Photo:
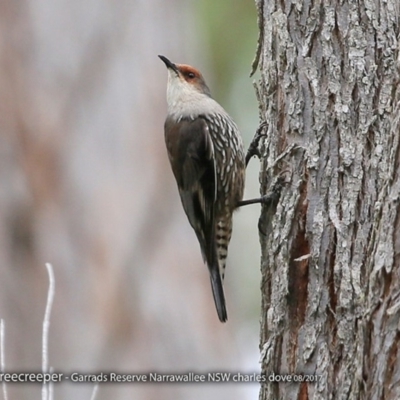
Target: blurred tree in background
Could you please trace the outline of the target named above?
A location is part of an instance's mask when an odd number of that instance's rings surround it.
[[[165,97],[166,73],[156,54],[164,54],[174,60],[195,65],[204,70],[214,94],[250,136],[257,125],[257,108],[248,73],[256,42],[256,22],[253,2],[169,1],[156,0],[142,1],[20,1],[2,0],[0,8],[0,316],[6,323],[6,370],[39,370],[41,359],[41,328],[47,289],[45,262],[53,263],[56,279],[56,295],[50,331],[50,364],[59,372],[119,371],[123,372],[231,370],[255,369],[257,341],[250,343],[241,336],[244,316],[250,314],[256,317],[249,321],[258,329],[258,291],[257,211],[243,211],[236,217],[227,273],[229,324],[221,325],[216,317],[206,268],[203,264],[196,239],[183,213],[164,147],[163,124],[166,111]],[[247,392],[240,386],[194,385],[128,385],[100,386],[97,399],[178,399],[206,399],[216,395],[221,399],[242,399]],[[91,385],[63,383],[55,387],[55,399],[89,399]],[[9,399],[39,398],[40,386],[9,385]],[[247,178],[256,185],[257,177]]]

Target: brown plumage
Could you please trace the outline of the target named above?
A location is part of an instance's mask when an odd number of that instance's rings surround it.
[[[186,65],[174,64],[164,57],[160,56],[168,68],[168,86],[167,91],[168,115],[165,124],[165,139],[169,158],[184,209],[199,241],[203,257],[209,269],[213,294],[219,318],[224,323],[227,319],[227,315],[223,287],[223,281],[228,247],[232,231],[232,214],[243,196],[245,169],[245,159],[242,141],[236,125],[222,107],[211,97],[210,92],[200,72],[194,68]]]

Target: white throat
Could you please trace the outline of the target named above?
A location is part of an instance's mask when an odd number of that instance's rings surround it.
[[[176,119],[187,118],[187,117],[194,118],[201,114],[212,114],[219,113],[223,115],[227,115],[226,111],[213,99],[205,94],[200,92],[194,87],[182,79],[173,71],[169,71],[168,78],[167,93],[168,115]]]

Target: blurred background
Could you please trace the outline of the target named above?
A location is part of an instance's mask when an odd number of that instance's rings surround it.
[[[56,282],[56,293],[51,320],[49,356],[51,367],[65,374],[78,371],[86,373],[105,372],[137,373],[160,372],[258,371],[259,283],[258,205],[243,209],[235,214],[233,239],[230,246],[225,286],[229,319],[226,325],[218,321],[212,297],[207,269],[203,264],[198,243],[183,211],[165,150],[163,127],[166,111],[166,67],[156,56],[161,53],[176,62],[194,65],[202,71],[215,97],[240,125],[246,149],[258,125],[258,107],[249,73],[256,46],[257,30],[255,4],[249,0],[128,0],[109,1],[103,0],[0,0],[0,316],[5,322],[6,371],[41,371],[41,335],[48,285],[45,262],[53,263]],[[254,384],[149,385],[116,384],[100,386],[97,399],[210,399],[254,399],[258,397],[258,386]],[[65,383],[55,385],[55,399],[89,399],[93,385]],[[8,384],[9,399],[40,399],[41,386]],[[247,172],[246,198],[258,196],[258,160],[253,160]]]

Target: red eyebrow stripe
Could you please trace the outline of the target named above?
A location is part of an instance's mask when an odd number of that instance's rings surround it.
[[[201,73],[197,69],[192,67],[188,65],[182,64],[177,64],[177,67],[183,74],[191,72],[192,73],[194,73],[197,77],[201,76]]]

